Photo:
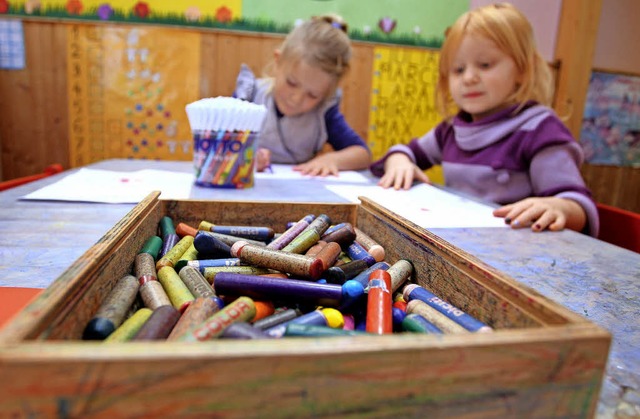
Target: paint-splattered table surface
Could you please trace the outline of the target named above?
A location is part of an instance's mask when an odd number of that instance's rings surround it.
[[[635,253],[571,231],[536,234],[529,231],[498,228],[445,228],[431,231],[461,249],[611,332],[613,340],[597,417],[640,417],[640,254]],[[63,173],[0,193],[0,286],[46,288],[135,205],[48,201],[33,201],[19,200],[22,196],[61,179],[70,172]],[[270,180],[259,178],[253,188],[245,190],[229,190],[192,188],[190,199],[304,202],[346,202],[344,198],[326,189],[323,182]],[[170,170],[188,173],[192,170],[191,162],[162,162],[119,160],[108,160],[87,166],[96,169],[131,171],[145,169]]]

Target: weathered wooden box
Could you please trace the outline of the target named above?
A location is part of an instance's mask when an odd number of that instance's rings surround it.
[[[591,417],[595,412],[610,344],[609,333],[447,243],[441,239],[365,199],[361,205],[343,204],[188,201],[162,201],[155,192],[139,204],[43,293],[0,332],[0,416],[5,417],[253,417],[483,417]],[[135,254],[149,236],[156,233],[159,220],[164,215],[195,225],[204,219],[221,224],[260,224],[282,230],[286,221],[296,220],[309,213],[330,215],[332,219],[351,222],[386,247],[389,264],[405,257],[415,262],[415,281],[497,329],[494,333],[442,336],[407,334],[368,337],[300,338],[260,341],[219,340],[203,343],[131,343],[111,344],[79,341],[83,328],[115,281],[131,270]]]

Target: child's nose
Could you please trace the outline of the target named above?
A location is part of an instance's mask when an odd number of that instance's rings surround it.
[[[467,83],[469,83],[475,81],[477,77],[477,72],[472,68],[466,68],[464,71],[463,76],[463,80]]]

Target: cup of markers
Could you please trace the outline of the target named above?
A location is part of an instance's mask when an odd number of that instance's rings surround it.
[[[252,187],[254,183],[254,175],[256,140],[266,114],[266,107],[256,104],[230,97],[204,98],[187,105],[186,110],[192,132],[194,144],[194,157],[195,185],[204,187],[241,189]]]

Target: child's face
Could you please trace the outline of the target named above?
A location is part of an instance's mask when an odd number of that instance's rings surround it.
[[[513,104],[508,98],[514,93],[520,80],[514,60],[498,48],[494,42],[484,37],[467,35],[463,39],[453,58],[449,72],[449,89],[452,97],[458,107],[469,113],[474,121],[485,117],[504,109]]]
[[[296,62],[280,59],[279,54],[276,54],[276,67],[274,80],[273,93],[274,99],[279,110],[286,116],[293,116],[305,113],[313,109],[327,97],[334,81],[333,77],[319,68],[310,66],[301,60]]]

